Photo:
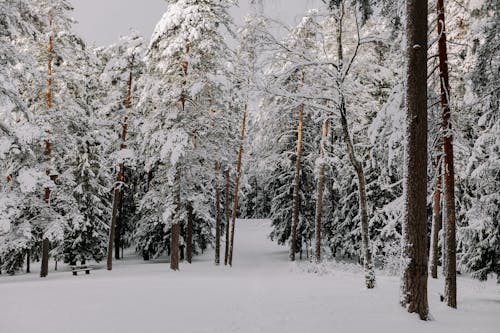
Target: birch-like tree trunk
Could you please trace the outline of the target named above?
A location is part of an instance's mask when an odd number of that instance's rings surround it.
[[[347,121],[345,101],[342,95],[341,98],[340,113],[344,139],[346,144],[349,158],[352,165],[355,170],[358,180],[359,205],[361,220],[361,228],[362,244],[363,260],[366,288],[371,289],[375,287],[375,273],[372,258],[372,254],[370,242],[369,230],[368,213],[366,187],[366,179],[362,163],[357,158],[355,152],[353,143],[350,135],[349,126]]]
[[[427,15],[428,5],[426,0],[406,0],[406,65],[407,69],[406,76],[406,132],[407,140],[406,144],[405,177],[405,203],[403,227],[403,246],[402,250],[404,266],[403,267],[401,304],[411,313],[417,313],[422,320],[429,320],[429,314],[427,291],[428,270],[427,243],[427,143],[427,29]]]
[[[231,235],[230,240],[228,262],[230,266],[232,266],[233,252],[234,248],[235,222],[237,213],[238,205],[238,199],[239,185],[241,173],[241,165],[243,153],[243,147],[244,143],[246,126],[247,110],[247,104],[245,104],[243,117],[241,129],[241,134],[239,151],[238,155],[237,168],[235,183],[233,207],[231,225]]]
[[[443,142],[443,181],[444,203],[446,231],[444,235],[446,239],[446,263],[445,286],[445,300],[448,306],[455,308],[457,307],[456,292],[457,292],[456,279],[456,236],[455,213],[454,176],[453,142],[452,127],[450,119],[451,113],[449,102],[450,98],[449,72],[448,65],[444,0],[437,0],[437,11],[438,19],[437,24],[439,40],[438,44],[439,60],[440,81],[442,116]]]
[[[339,108],[344,141],[347,147],[349,159],[357,175],[358,183],[359,206],[361,221],[362,253],[365,277],[365,284],[368,289],[374,288],[376,280],[372,258],[372,254],[370,242],[368,214],[366,187],[366,178],[362,162],[358,160],[350,133],[347,117],[347,113],[344,95],[341,94]],[[340,11],[337,24],[337,51],[339,75],[341,77],[346,76],[351,65],[348,65],[345,73],[343,73],[344,69],[343,34],[344,4],[343,1],[340,5]],[[357,19],[355,24],[358,24]],[[342,79],[339,84],[342,84]]]
[[[322,133],[320,159],[319,172],[317,184],[317,201],[316,205],[315,228],[315,260],[320,263],[321,260],[321,221],[322,217],[323,197],[325,177],[325,165],[326,149],[325,147],[329,129],[329,120],[328,118],[324,120],[322,128]]]

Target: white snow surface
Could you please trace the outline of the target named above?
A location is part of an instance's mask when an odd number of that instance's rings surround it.
[[[233,268],[213,265],[213,250],[195,258],[192,264],[182,264],[179,272],[170,271],[166,258],[145,262],[129,254],[124,261],[115,263],[113,271],[109,272],[101,265],[89,275],[82,274],[74,278],[65,266],[58,272],[51,271],[47,278],[41,280],[36,272],[18,276],[0,276],[0,332],[13,333],[84,333],[227,332],[355,332],[429,332],[478,333],[497,332],[500,325],[500,287],[493,282],[481,283],[460,276],[459,281],[458,310],[451,310],[438,300],[438,294],[442,289],[443,280],[429,280],[429,298],[433,321],[423,322],[399,306],[399,278],[378,274],[377,286],[373,291],[363,288],[363,275],[356,265],[324,264],[318,269],[311,269],[311,264],[290,264],[287,260],[287,249],[276,245],[266,238],[271,228],[268,220],[237,220],[235,250]]]

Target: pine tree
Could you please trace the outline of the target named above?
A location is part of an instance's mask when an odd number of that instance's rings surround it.
[[[427,320],[429,313],[427,298],[427,221],[426,210],[427,182],[427,47],[427,1],[408,1],[406,5],[406,56],[407,66],[406,95],[406,115],[407,133],[405,171],[405,205],[403,233],[403,262],[404,260],[402,283],[403,283],[401,304],[407,308],[408,312],[418,314],[422,320]]]
[[[142,202],[157,200],[154,196],[160,193],[165,198],[163,203],[152,213],[158,215],[141,221],[139,228],[143,230],[151,228],[142,224],[149,220],[161,221],[164,226],[164,232],[171,238],[166,247],[170,249],[172,269],[178,269],[177,257],[178,246],[184,243],[188,253],[196,254],[198,248],[202,249],[213,242],[214,210],[213,166],[212,156],[217,158],[218,154],[211,156],[216,142],[223,127],[212,126],[212,121],[224,120],[224,113],[229,112],[227,100],[221,97],[226,88],[220,78],[227,70],[224,65],[229,56],[219,27],[229,25],[230,19],[227,10],[232,1],[223,1],[219,3],[191,0],[169,1],[166,13],[156,27],[147,55],[148,74],[141,105],[149,108],[142,126],[143,142],[142,149],[146,158],[145,164],[147,172],[154,170],[155,175],[151,187],[162,186],[147,193]],[[178,16],[178,12],[188,13],[183,17]],[[210,119],[214,114],[209,110],[215,110],[215,119]]]

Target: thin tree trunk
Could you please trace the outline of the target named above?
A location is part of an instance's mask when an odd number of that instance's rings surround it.
[[[220,202],[220,196],[219,175],[219,171],[220,167],[218,162],[215,162],[215,205],[216,219],[216,223],[215,227],[216,229],[215,252],[215,264],[218,265],[220,264],[220,254],[221,232],[221,225]]]
[[[230,186],[230,173],[229,168],[225,170],[225,182],[226,180],[225,189],[225,253],[224,264],[226,265],[228,264],[229,250],[230,234],[229,230],[230,224],[230,200],[229,196],[230,192],[229,188]]]
[[[346,113],[346,108],[344,99],[342,95],[340,109],[344,140],[347,146],[347,149],[350,161],[356,173],[358,180],[359,203],[361,219],[361,232],[362,240],[363,262],[364,266],[366,287],[370,289],[375,287],[375,274],[372,260],[372,256],[369,233],[368,210],[367,203],[366,182],[364,170],[361,162],[356,157],[353,143],[350,136]]]
[[[176,172],[175,182],[176,200],[175,200],[177,205],[175,209],[175,214],[173,223],[171,229],[170,254],[170,268],[175,271],[179,269],[179,243],[180,233],[179,216],[181,212],[180,186],[180,175],[178,169]]]
[[[119,205],[117,215],[117,220],[114,237],[114,245],[115,249],[114,251],[115,259],[118,260],[120,259],[121,237],[123,221],[123,201],[122,199],[123,195],[123,191],[120,190],[119,195],[119,201],[118,199]],[[123,179],[123,184],[125,181],[125,179]]]
[[[30,273],[30,252],[28,249],[26,257],[26,273]]]
[[[453,308],[457,308],[456,291],[457,287],[456,283],[456,237],[455,214],[454,175],[453,142],[452,127],[450,119],[451,113],[449,104],[450,92],[448,63],[445,18],[444,0],[437,0],[437,6],[438,22],[437,22],[439,41],[438,45],[439,55],[440,84],[441,92],[442,122],[443,136],[443,172],[444,208],[446,212],[445,218],[446,232],[444,236],[446,239],[446,268],[447,272],[445,276],[445,298],[447,305]]]
[[[54,54],[53,41],[53,36],[51,31],[49,38],[48,49],[47,76],[46,108],[49,112],[52,107],[52,66]],[[43,237],[42,244],[42,257],[41,264],[40,277],[46,277],[48,274],[49,250],[50,244],[48,238],[41,236]],[[45,142],[45,158],[47,162],[48,166],[46,171],[48,176],[54,181],[56,176],[52,176],[51,167],[50,169],[52,147],[51,143],[48,138]],[[44,201],[50,206],[50,201],[51,191],[50,187],[46,187],[44,191]],[[49,14],[49,29],[52,30],[53,20],[52,15],[53,14]]]
[[[406,51],[407,67],[406,90],[406,137],[407,135],[405,170],[405,204],[403,230],[403,255],[404,267],[402,279],[402,291],[401,304],[411,313],[418,313],[422,320],[429,320],[427,292],[428,268],[427,245],[427,205],[426,201],[427,193],[427,69],[427,1],[415,0],[406,0],[406,35],[407,41]]]
[[[349,158],[352,165],[355,170],[358,180],[359,205],[361,220],[361,228],[362,244],[363,260],[365,276],[365,283],[367,288],[370,289],[374,288],[376,280],[372,259],[372,255],[370,242],[366,186],[366,179],[362,163],[358,160],[356,156],[353,142],[350,135],[348,122],[347,119],[347,113],[344,96],[341,94],[340,109],[340,114],[344,140],[346,144]],[[343,31],[344,5],[342,2],[340,8],[340,13],[337,28],[337,51],[339,72],[342,71],[344,62],[343,51],[343,39],[342,41]]]
[[[187,208],[187,212],[188,216],[187,215],[186,246],[186,259],[188,263],[192,263],[193,251],[193,229],[194,217],[192,204],[189,204]]]
[[[441,229],[442,225],[441,210],[441,185],[442,181],[441,172],[441,159],[439,155],[436,170],[436,183],[434,192],[433,197],[433,215],[431,233],[430,260],[430,269],[432,278],[437,279],[438,275],[439,248],[439,233]]]
[[[295,171],[293,183],[292,214],[291,232],[290,239],[290,248],[289,257],[290,261],[295,261],[295,254],[297,251],[297,231],[299,216],[299,209],[300,199],[299,201],[301,162],[302,145],[303,129],[303,125],[304,105],[302,104],[299,108],[298,124],[297,129],[298,135],[297,140],[297,144],[295,166]]]
[[[112,219],[109,230],[109,234],[107,252],[107,270],[112,271],[113,248],[113,244],[114,238],[115,228],[117,217],[116,213],[118,210],[120,191],[119,184],[121,184],[121,174],[119,171],[117,179],[115,185],[113,203],[113,212]]]
[[[115,230],[117,223],[117,217],[121,199],[121,187],[124,181],[124,163],[120,163],[117,174],[116,181],[114,188],[114,192],[112,212],[112,216],[109,233],[107,255],[107,269],[112,270],[113,251],[115,232],[119,233],[119,230]],[[126,112],[122,126],[122,142],[120,146],[120,150],[126,149],[126,142],[128,130],[128,114],[131,107],[131,99],[133,79],[133,69],[134,57],[133,55],[130,64],[129,80],[127,86],[127,93],[125,101],[125,112]]]
[[[325,160],[326,150],[325,146],[328,135],[329,127],[329,120],[328,118],[324,120],[322,130],[321,149],[320,158],[319,173],[317,185],[317,197],[316,210],[315,233],[315,260],[320,263],[321,260],[321,222],[322,216],[323,198],[325,175]]]
[[[232,265],[233,254],[234,246],[235,224],[238,206],[238,199],[239,185],[241,173],[241,165],[243,153],[243,148],[245,136],[246,123],[247,113],[247,103],[244,107],[244,112],[241,131],[241,135],[237,166],[236,180],[235,183],[234,197],[231,226],[231,236],[229,250],[229,255],[228,262],[231,267]]]

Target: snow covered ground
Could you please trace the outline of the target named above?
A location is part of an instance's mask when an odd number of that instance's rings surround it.
[[[459,278],[458,310],[451,310],[438,300],[438,294],[442,288],[442,282],[430,279],[429,292],[431,312],[435,320],[423,323],[414,315],[407,314],[398,304],[399,292],[399,280],[395,277],[379,275],[377,289],[364,290],[362,275],[355,269],[330,270],[325,274],[306,273],[295,265],[287,262],[287,250],[270,242],[267,238],[270,229],[269,221],[239,220],[236,227],[234,267],[213,266],[213,251],[196,258],[192,265],[182,264],[180,272],[171,272],[165,259],[146,263],[132,256],[117,264],[112,272],[100,269],[73,278],[69,271],[50,272],[49,277],[43,280],[35,273],[10,277],[2,275],[0,279],[0,333],[7,333],[84,333],[225,332],[404,332],[477,333],[500,332],[500,287],[493,282],[481,283],[465,278]]]

